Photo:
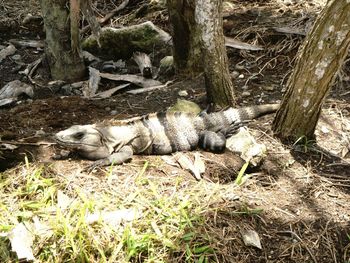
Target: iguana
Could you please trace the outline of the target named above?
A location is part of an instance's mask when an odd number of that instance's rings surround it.
[[[275,112],[278,108],[280,104],[266,104],[234,109],[230,108],[224,111],[211,113],[203,113],[196,115],[180,112],[155,113],[122,121],[110,121],[107,123],[88,125],[75,125],[65,130],[58,132],[55,137],[58,144],[78,152],[81,156],[91,160],[95,160],[93,166],[100,166],[112,164],[121,164],[131,159],[133,154],[156,154],[161,155],[168,154],[179,151],[188,151],[193,150],[199,147],[205,150],[215,152],[221,152],[225,150],[226,139],[234,133],[245,122],[269,113]]]

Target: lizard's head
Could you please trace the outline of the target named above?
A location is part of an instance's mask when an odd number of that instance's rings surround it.
[[[96,129],[94,125],[74,125],[67,129],[59,132],[55,134],[55,138],[58,143],[63,146],[73,150],[77,152],[84,157],[92,160],[96,160],[100,159],[105,158],[110,155],[110,151],[104,140],[103,136],[100,131]]]

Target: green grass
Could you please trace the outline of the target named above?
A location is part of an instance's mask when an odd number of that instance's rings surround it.
[[[219,186],[214,184],[209,185],[205,182],[190,182],[180,177],[160,179],[150,176],[152,172],[147,170],[153,165],[146,163],[126,182],[119,180],[120,188],[112,184],[113,174],[112,170],[108,171],[105,177],[100,178],[101,185],[97,185],[93,193],[88,190],[84,189],[85,182],[67,180],[65,176],[58,174],[49,166],[42,166],[32,165],[27,162],[21,166],[0,175],[0,232],[5,233],[14,228],[19,222],[23,222],[36,238],[32,247],[34,255],[39,262],[209,262],[216,261],[218,251],[217,246],[218,242],[208,230],[208,214],[216,212],[210,205],[211,201],[215,202],[219,195]],[[132,221],[114,225],[109,224],[102,220],[90,225],[86,221],[86,214],[101,211],[113,211],[126,208],[134,209],[140,215]],[[0,262],[16,262],[16,255],[11,250],[8,238],[3,235],[0,239]],[[61,190],[72,202],[63,210],[59,208],[57,194]],[[48,229],[40,234],[35,228],[33,222],[35,218]],[[208,191],[207,187],[212,189]]]

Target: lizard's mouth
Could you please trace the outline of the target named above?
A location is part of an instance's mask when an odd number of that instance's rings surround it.
[[[57,143],[63,146],[71,148],[81,148],[83,146],[91,147],[95,147],[96,148],[101,147],[101,145],[95,144],[84,143],[80,142],[68,141],[61,138],[57,136],[55,136],[55,139]]]

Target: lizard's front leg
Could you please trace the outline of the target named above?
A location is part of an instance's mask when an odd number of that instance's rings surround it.
[[[132,160],[131,159],[133,155],[133,151],[131,146],[124,146],[117,152],[113,153],[107,157],[96,161],[92,164],[88,166],[86,170],[89,171],[91,171],[96,168],[109,165],[114,164],[118,165],[126,162],[130,160]]]

